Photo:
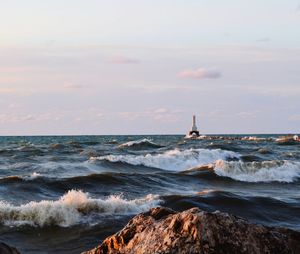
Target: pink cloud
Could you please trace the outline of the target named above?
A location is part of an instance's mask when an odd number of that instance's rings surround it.
[[[16,89],[12,88],[0,88],[0,94],[8,94],[15,93],[18,91]]]
[[[38,114],[40,113],[28,114],[10,113],[4,114],[0,114],[0,123],[18,123],[30,121],[39,122],[51,121],[51,122],[60,120],[63,115],[59,112],[60,113],[56,113],[52,112],[53,113],[47,112],[49,113],[44,113]]]
[[[26,115],[22,115],[6,114],[0,114],[0,123],[15,123],[22,122],[26,121],[37,120],[36,116],[30,114]]]
[[[221,77],[221,72],[217,70],[213,69],[197,68],[199,69],[187,69],[182,71],[177,75],[182,78],[203,79],[216,79]]]
[[[300,121],[300,114],[295,114],[290,116],[289,117],[289,121]]]
[[[118,56],[110,58],[108,62],[110,63],[119,64],[136,64],[140,62],[137,59],[129,58],[122,56]]]
[[[144,111],[128,112],[120,112],[119,115],[123,118],[127,120],[134,120],[140,118],[149,118],[155,120],[167,122],[175,122],[179,119],[179,115],[183,112],[180,110],[172,110],[167,108],[161,107],[161,108],[142,110]]]
[[[67,82],[66,81],[63,85],[64,88],[71,89],[79,89],[84,87],[81,85]]]

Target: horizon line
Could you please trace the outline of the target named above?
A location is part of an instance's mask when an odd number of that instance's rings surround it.
[[[33,134],[13,135],[1,135],[0,133],[0,138],[3,137],[61,137],[80,136],[184,136],[187,134],[165,134],[167,133],[161,134],[156,134],[158,133],[154,134]],[[295,132],[285,132],[281,133],[211,133],[201,134],[199,135],[208,136],[220,136],[227,135],[225,136],[232,135],[232,136],[239,135],[295,135],[300,134],[300,131],[299,133]]]

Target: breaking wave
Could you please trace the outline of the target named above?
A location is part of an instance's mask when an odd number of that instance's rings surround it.
[[[159,148],[162,147],[162,146],[153,142],[151,141],[153,140],[148,139],[144,138],[146,139],[142,139],[134,141],[130,141],[122,144],[118,146],[118,148],[122,148],[139,149],[155,148]]]
[[[88,194],[81,191],[74,190],[70,190],[58,200],[54,201],[45,200],[38,202],[33,201],[23,205],[17,206],[1,201],[0,202],[0,222],[9,225],[19,225],[28,224],[34,226],[41,226],[39,227],[57,225],[67,227],[75,224],[83,220],[84,216],[94,213],[99,214],[107,213],[114,214],[133,214],[142,212],[148,210],[152,207],[159,205],[161,201],[157,195],[150,194],[143,198],[130,200],[125,199],[120,195],[114,195],[110,196],[106,199],[92,199]]]
[[[215,164],[214,172],[220,176],[229,177],[235,180],[243,181],[248,182],[284,182],[290,183],[295,181],[300,178],[300,162],[295,162],[283,160],[284,161],[274,161],[252,162],[232,161],[230,162],[222,160],[218,160]]]
[[[239,154],[235,153],[235,152],[218,149],[211,150],[205,149],[194,149],[193,148],[186,150],[180,150],[178,149],[170,150],[160,154],[151,154],[149,153],[145,155],[109,155],[97,157],[91,157],[90,160],[106,160],[112,162],[123,162],[134,165],[141,165],[149,167],[165,169],[166,170],[171,170],[180,171],[185,169],[194,167],[202,164],[206,164],[214,162],[220,159],[225,160],[231,158],[239,158]]]
[[[12,176],[7,176],[0,179],[0,183],[15,182],[22,181],[23,179],[22,177],[14,175],[10,175]]]

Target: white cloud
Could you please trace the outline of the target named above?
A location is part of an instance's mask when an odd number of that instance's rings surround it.
[[[22,114],[10,113],[6,113],[4,114],[0,114],[0,123],[4,124],[11,123],[20,123],[30,121],[54,121],[52,120],[56,121],[60,120],[60,116],[52,113],[33,114]]]
[[[210,111],[204,114],[204,116],[210,119],[218,120],[219,119],[228,119],[232,118],[247,119],[252,119],[257,117],[260,112],[259,110],[242,111],[238,112],[227,112],[223,110],[212,110],[214,111]]]
[[[216,79],[221,77],[222,76],[221,72],[215,69],[197,68],[199,69],[187,69],[182,71],[178,73],[178,76],[182,78],[203,79]]]
[[[21,105],[18,103],[10,103],[8,106],[9,109],[12,109],[21,108]]]
[[[300,87],[296,86],[292,86],[287,85],[283,86],[252,86],[244,87],[244,89],[248,91],[248,94],[250,92],[255,94],[267,96],[271,96],[290,97],[295,97],[300,95]]]
[[[254,111],[244,111],[236,113],[236,117],[237,116],[241,118],[256,118],[258,113],[260,112],[257,110]]]
[[[122,56],[116,56],[111,58],[107,61],[110,63],[119,64],[135,64],[139,63],[139,60],[132,58],[130,58]]]
[[[289,116],[289,120],[292,121],[300,121],[300,114],[296,114]]]
[[[0,114],[0,123],[13,123],[22,122],[26,121],[35,120],[35,116],[34,116],[30,114],[26,115],[22,115],[6,114]]]
[[[134,111],[120,112],[119,114],[123,119],[130,120],[134,120],[140,118],[149,118],[153,120],[169,122],[175,122],[179,120],[179,114],[183,112],[180,110],[171,110],[167,108],[161,107],[160,108],[150,109],[145,110],[141,111]]]

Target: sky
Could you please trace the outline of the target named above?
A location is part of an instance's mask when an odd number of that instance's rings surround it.
[[[299,133],[300,117],[300,0],[139,0],[8,0],[0,0],[0,135],[54,135],[117,134],[185,134],[190,128],[193,113],[197,115],[198,128],[202,134],[227,133]]]

